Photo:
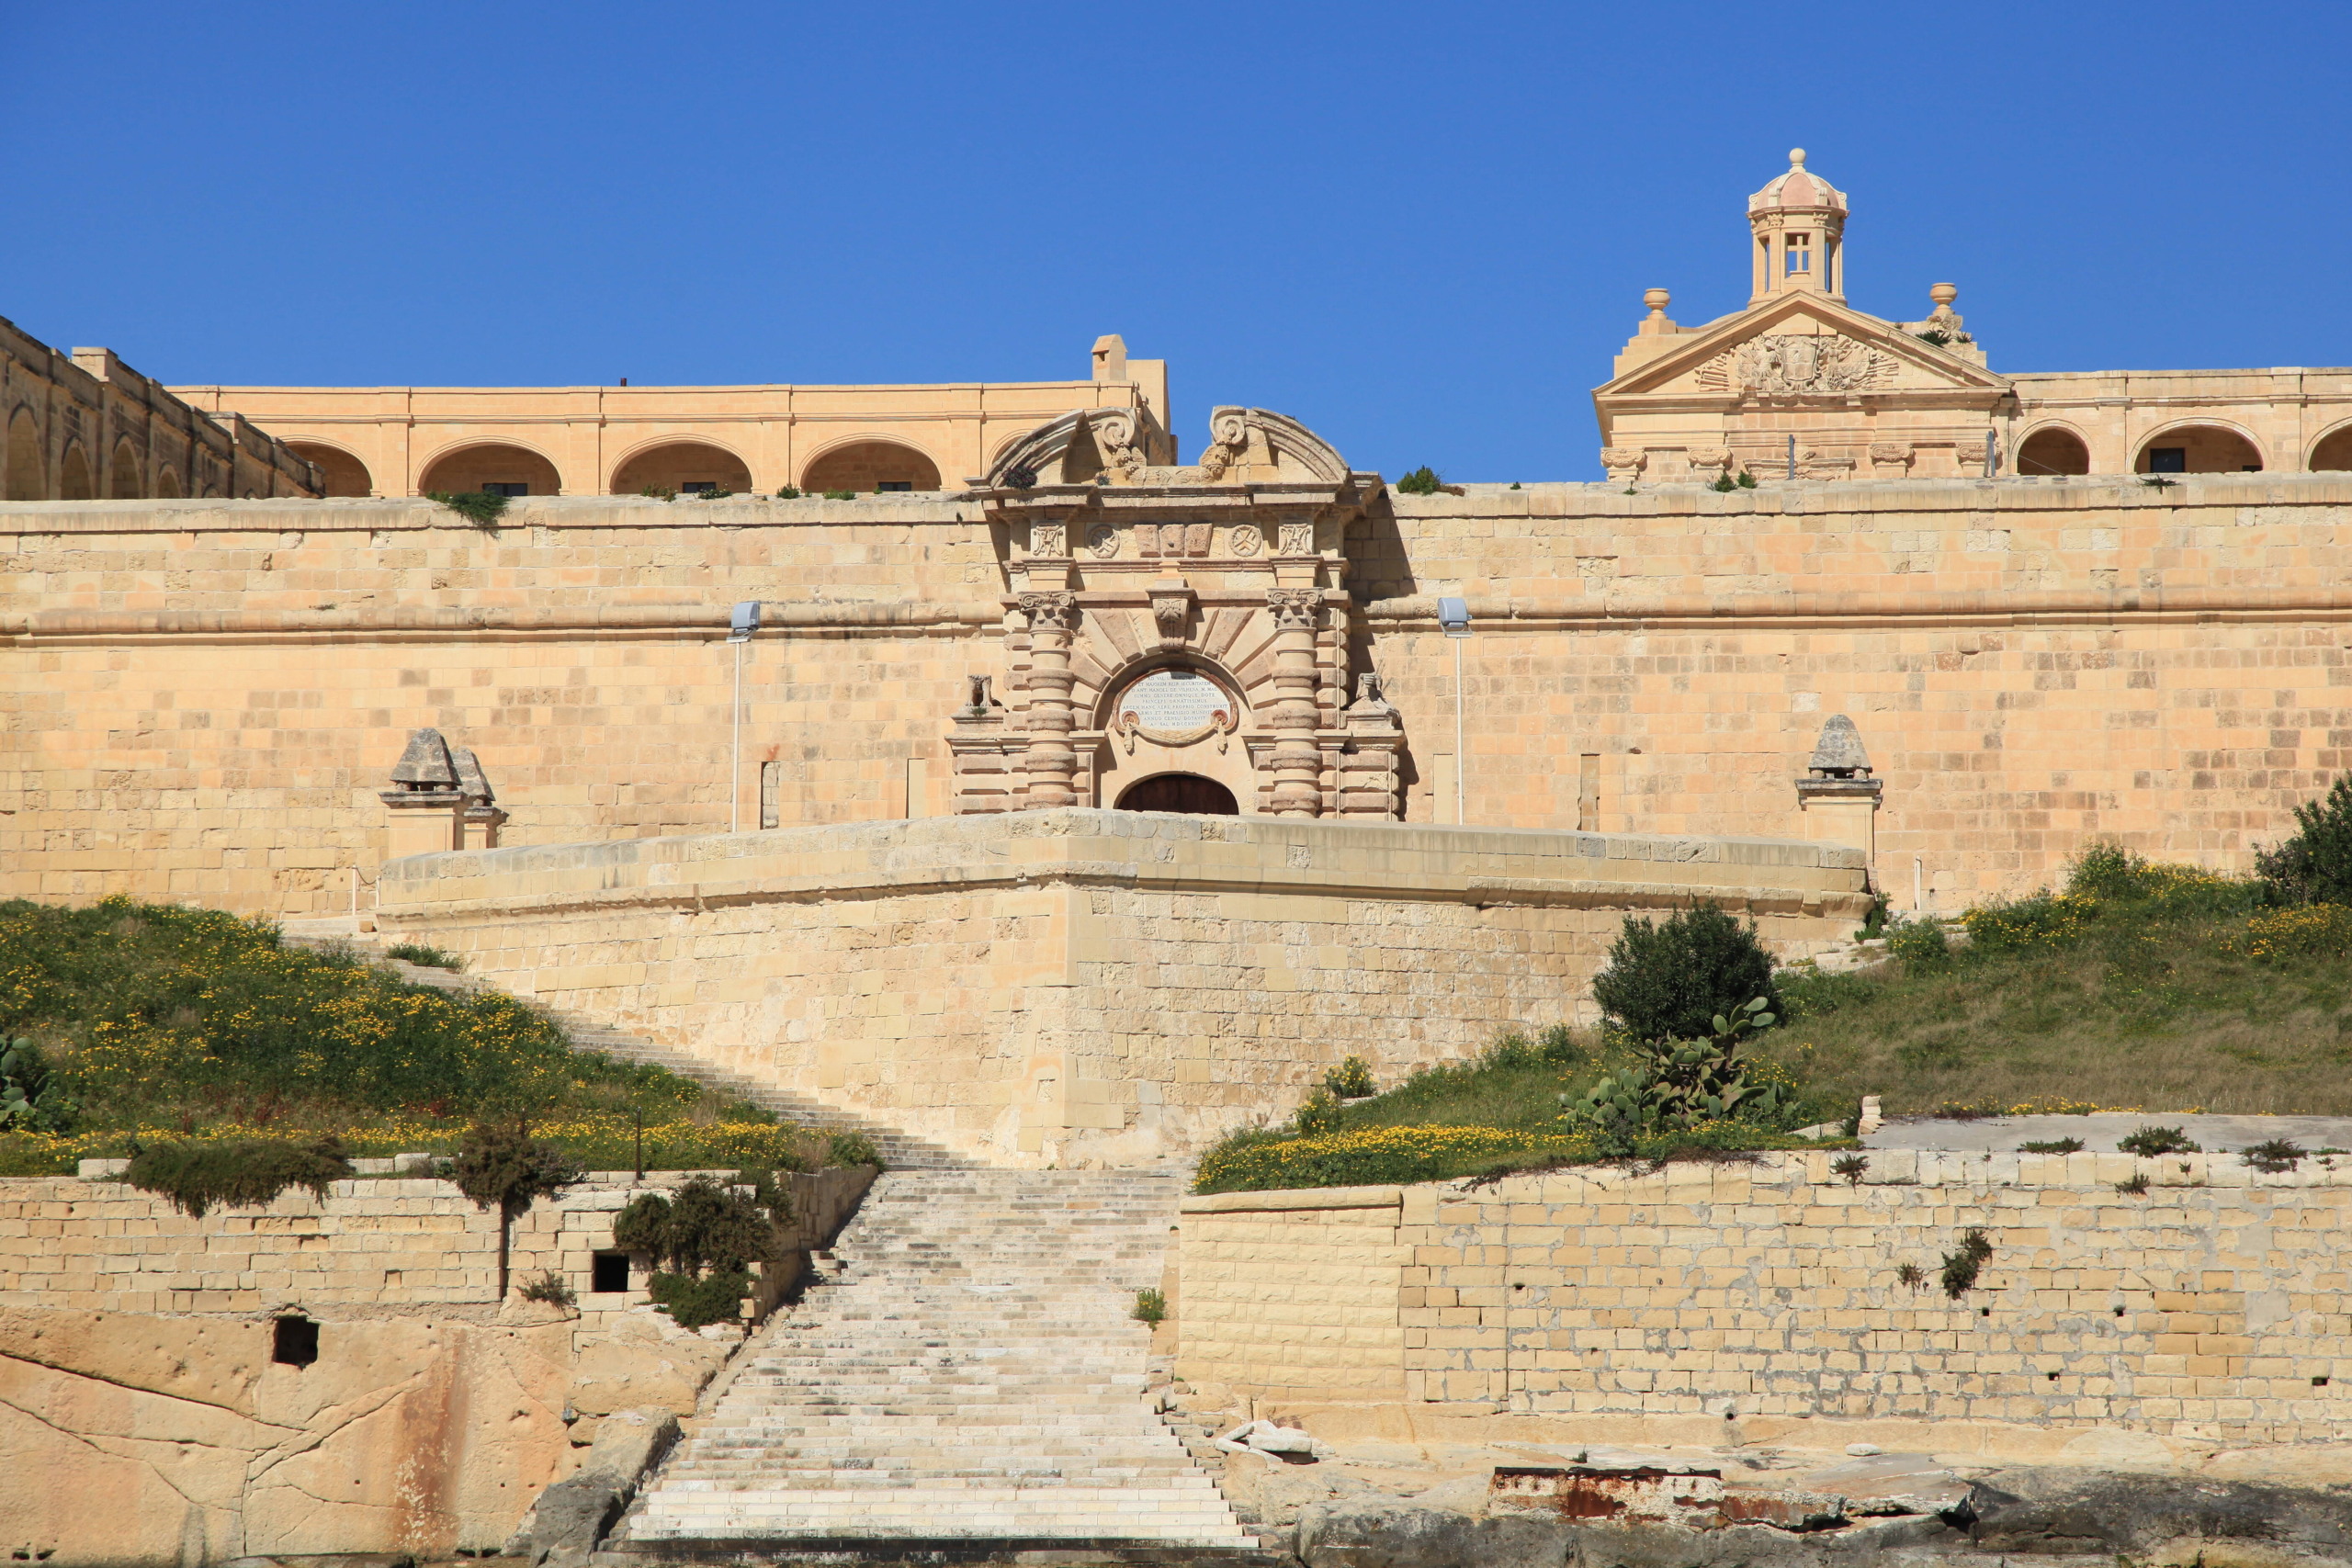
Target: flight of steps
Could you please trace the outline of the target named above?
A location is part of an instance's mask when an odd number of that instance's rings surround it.
[[[1183,1181],[1179,1173],[968,1170],[894,1170],[882,1177],[834,1247],[838,1269],[754,1344],[707,1419],[645,1489],[595,1562],[615,1568],[736,1544],[769,1551],[916,1552],[927,1542],[953,1548],[1157,1550],[1199,1558],[1257,1551],[1213,1482],[1147,1402],[1149,1332],[1128,1317],[1136,1288],[1157,1284]]]
[[[526,998],[556,1021],[576,1048],[633,1064],[657,1066],[715,1090],[755,1103],[788,1122],[823,1132],[856,1132],[867,1136],[890,1168],[957,1168],[969,1162],[944,1146],[775,1085],[706,1062],[686,1052],[530,998]],[[347,949],[362,958],[389,965],[408,980],[447,990],[496,989],[494,983],[440,968],[416,965],[390,958],[380,934],[360,930],[356,919],[345,917],[282,921],[282,940],[288,945],[319,950]]]

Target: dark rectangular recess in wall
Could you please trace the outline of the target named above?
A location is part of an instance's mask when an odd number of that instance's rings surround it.
[[[629,1290],[629,1258],[625,1252],[599,1252],[593,1255],[591,1286],[592,1293],[623,1293]]]
[[[319,1358],[319,1323],[299,1315],[285,1315],[273,1320],[273,1362],[300,1368],[313,1364]]]

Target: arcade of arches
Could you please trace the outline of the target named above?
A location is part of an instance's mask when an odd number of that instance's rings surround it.
[[[678,442],[657,446],[632,455],[616,469],[609,491],[616,495],[635,495],[652,490],[681,493],[712,490],[739,495],[752,491],[751,473],[742,460],[724,448],[704,443]]]
[[[2076,433],[2063,427],[2047,427],[2031,433],[2019,446],[2015,460],[2018,473],[2030,476],[2077,476],[2090,473],[2090,458],[2087,446]]]
[[[499,493],[520,495],[554,495],[561,492],[556,468],[543,456],[520,446],[502,444],[482,444],[465,446],[436,456],[425,468],[418,485],[421,492],[461,493],[500,488]]]
[[[863,493],[897,491],[936,491],[941,487],[938,467],[918,451],[899,444],[871,440],[836,448],[818,457],[806,470],[798,487],[809,492],[845,491]]]
[[[5,488],[0,488],[0,497],[8,500],[38,500],[49,497],[41,456],[38,423],[29,410],[18,409],[7,426],[5,465]]]
[[[2260,452],[2243,434],[2224,427],[2191,424],[2173,427],[2156,434],[2143,444],[2133,468],[2137,473],[2205,473],[2259,472],[2264,467]]]
[[[80,445],[76,443],[67,446],[60,469],[58,499],[69,501],[96,499],[96,492],[87,457]]]
[[[2340,471],[2352,470],[2352,424],[2347,424],[2327,434],[2314,446],[2309,467],[2315,471]]]

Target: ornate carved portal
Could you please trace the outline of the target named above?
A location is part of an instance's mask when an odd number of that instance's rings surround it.
[[[987,478],[972,481],[1006,560],[1003,669],[992,687],[977,679],[971,701],[954,714],[949,736],[957,813],[1218,798],[1228,791],[1243,814],[1399,818],[1405,728],[1372,675],[1351,681],[1343,537],[1373,487],[1317,437],[1283,415],[1227,407],[1212,415],[1213,441],[1195,467],[1146,465],[1136,434],[1104,423],[1123,411],[1077,411],[1010,446]]]

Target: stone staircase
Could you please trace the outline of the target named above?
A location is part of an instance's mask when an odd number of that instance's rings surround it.
[[[1156,1284],[1183,1180],[1180,1173],[897,1169],[884,1175],[835,1247],[837,1270],[753,1344],[707,1420],[643,1491],[595,1562],[605,1568],[750,1551],[760,1556],[841,1553],[870,1559],[1035,1551],[1197,1560],[1258,1551],[1212,1481],[1148,1403],[1148,1331],[1128,1317],[1136,1288]]]
[[[576,1048],[627,1062],[662,1067],[713,1090],[748,1100],[795,1124],[824,1132],[859,1133],[868,1137],[890,1168],[956,1168],[970,1164],[965,1157],[934,1143],[861,1117],[853,1112],[701,1060],[686,1052],[530,998],[523,998],[555,1021]],[[496,989],[492,983],[457,972],[390,959],[381,935],[361,930],[356,919],[288,919],[280,925],[286,944],[316,950],[346,949],[369,961],[387,964],[409,981],[447,990]]]

